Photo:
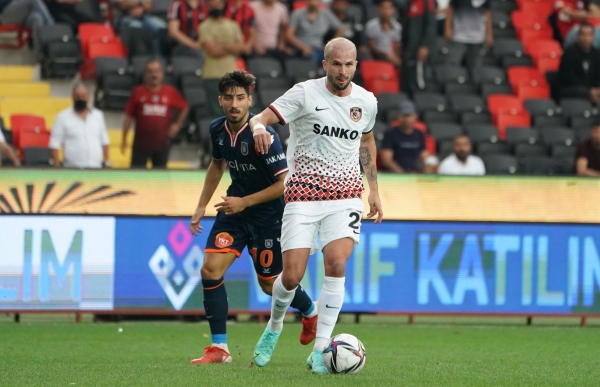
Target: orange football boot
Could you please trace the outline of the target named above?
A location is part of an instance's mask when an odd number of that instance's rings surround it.
[[[316,332],[318,317],[318,315],[313,316],[315,317],[309,318],[302,316],[302,330],[300,336],[300,341],[302,345],[307,345],[314,340],[316,336]]]
[[[204,356],[200,358],[191,360],[191,364],[208,364],[231,363],[232,359],[231,355],[226,351],[220,348],[213,346],[205,347]]]

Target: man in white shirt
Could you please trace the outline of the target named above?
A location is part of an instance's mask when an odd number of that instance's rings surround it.
[[[108,151],[109,139],[103,114],[100,110],[88,107],[89,99],[89,91],[85,85],[79,84],[74,87],[72,97],[73,95],[74,106],[61,111],[56,118],[53,127],[49,144],[52,154],[54,166],[60,166],[58,150],[63,147],[63,166],[69,168],[99,168],[110,166]]]
[[[355,245],[359,243],[364,207],[361,197],[364,189],[359,163],[363,168],[370,190],[368,198],[369,210],[366,219],[378,215],[374,223],[380,223],[383,215],[378,191],[375,142],[372,130],[377,112],[377,100],[373,94],[352,82],[357,65],[355,44],[344,38],[330,40],[325,48],[323,66],[327,77],[298,83],[261,113],[251,118],[250,123],[257,150],[265,155],[273,140],[265,127],[277,122],[290,124],[290,135],[287,154],[289,172],[285,180],[284,199],[286,203],[282,220],[281,245],[283,256],[283,271],[273,284],[271,318],[255,349],[254,362],[259,367],[267,366],[283,327],[283,319],[298,286],[305,273],[309,257],[322,246],[325,276],[317,307],[318,317],[315,345],[306,363],[314,374],[328,374],[323,359],[323,350],[328,344],[344,301],[345,267]]]
[[[470,154],[471,152],[471,144],[469,138],[464,135],[459,135],[453,139],[453,153],[444,159],[441,163],[438,169],[438,174],[445,175],[485,175],[485,167],[483,161],[478,157]]]

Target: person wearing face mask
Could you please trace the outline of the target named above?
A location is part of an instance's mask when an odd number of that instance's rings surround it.
[[[99,110],[88,106],[90,98],[89,91],[85,85],[79,84],[73,88],[72,96],[74,101],[73,106],[61,111],[55,119],[49,143],[52,154],[53,163],[55,167],[61,166],[58,149],[63,148],[63,166],[69,168],[100,168],[110,166],[108,149],[109,139],[103,113]]]
[[[225,17],[225,5],[224,0],[208,0],[206,3],[208,10],[208,19],[201,23],[199,28],[200,44],[204,51],[204,61],[203,76],[205,83],[208,103],[211,117],[217,117],[222,115],[222,109],[218,103],[218,85],[220,78],[226,73],[236,70],[236,62],[240,55],[248,53],[247,47],[244,43],[242,31],[237,23]]]

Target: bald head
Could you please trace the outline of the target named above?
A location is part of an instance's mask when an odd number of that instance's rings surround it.
[[[333,39],[327,43],[324,49],[324,59],[328,62],[331,58],[335,56],[339,56],[345,54],[353,54],[354,60],[356,60],[356,46],[349,40],[345,38],[340,38]]]
[[[73,87],[72,98],[73,98],[74,106],[75,110],[82,111],[86,110],[88,104],[90,99],[88,88],[83,84],[79,83]]]

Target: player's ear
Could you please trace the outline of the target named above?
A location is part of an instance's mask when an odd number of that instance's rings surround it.
[[[218,99],[219,104],[222,108],[222,98],[219,94]]]
[[[249,106],[252,105],[253,99],[252,95],[250,94],[249,93],[248,98]]]

